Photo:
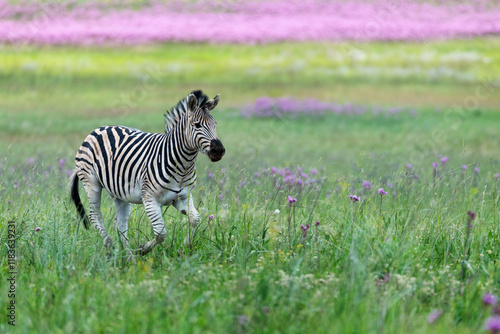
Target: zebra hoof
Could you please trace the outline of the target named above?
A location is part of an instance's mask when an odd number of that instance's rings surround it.
[[[108,260],[108,261],[113,259],[116,255],[116,251],[114,247],[113,247],[109,249],[108,248],[105,255],[107,260]]]
[[[141,244],[143,245],[140,245],[136,251],[136,254],[142,256],[146,255],[148,252],[145,246],[145,244]]]

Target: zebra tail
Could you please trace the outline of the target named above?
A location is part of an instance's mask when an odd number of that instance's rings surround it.
[[[79,180],[75,172],[72,176],[71,185],[71,198],[74,203],[79,214],[83,221],[85,229],[89,229],[90,225],[90,222],[87,215],[86,216],[85,210],[80,198],[79,194],[79,190],[78,186]]]

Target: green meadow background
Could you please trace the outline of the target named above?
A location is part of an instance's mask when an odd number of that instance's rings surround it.
[[[500,228],[498,183],[500,135],[500,38],[494,37],[450,41],[367,43],[284,43],[260,46],[188,44],[127,47],[62,47],[0,46],[0,195],[1,333],[157,333],[480,333],[493,310],[481,302],[486,291],[497,295],[500,284]],[[112,259],[106,259],[102,241],[95,230],[83,230],[68,194],[68,175],[74,166],[73,158],[84,137],[98,126],[120,124],[152,132],[163,132],[163,112],[196,88],[212,96],[221,93],[221,101],[214,113],[218,133],[227,151],[222,161],[213,164],[204,156],[198,157],[199,182],[193,194],[202,217],[193,248],[186,247],[187,220],[171,208],[165,208],[164,217],[169,231],[166,241],[134,266],[126,261],[119,246]],[[405,110],[394,114],[335,114],[274,118],[244,118],[240,111],[263,96],[316,100]],[[8,326],[5,305],[9,304],[7,224],[15,221],[16,283],[16,327]],[[134,205],[128,235],[132,249],[152,238],[151,226],[141,206]],[[287,186],[278,172],[284,167],[298,174],[299,167],[312,181],[302,186]],[[103,196],[103,212],[108,229],[112,232],[115,208],[109,196]],[[348,195],[357,195],[362,200],[353,204]],[[81,186],[80,192],[87,209],[89,204]],[[469,221],[467,211],[475,211],[475,220]],[[311,224],[306,236],[299,226]],[[286,196],[298,198],[290,207]],[[384,188],[389,194],[380,196],[377,189]],[[436,320],[428,318],[431,313],[440,315]],[[440,163],[434,173],[431,163]]]

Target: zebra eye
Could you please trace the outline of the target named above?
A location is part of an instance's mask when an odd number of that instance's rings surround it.
[[[201,124],[202,123],[198,122],[194,124],[196,128],[201,128]]]

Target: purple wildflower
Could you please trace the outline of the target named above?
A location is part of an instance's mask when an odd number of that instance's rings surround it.
[[[473,227],[472,222],[473,221],[475,217],[475,213],[473,211],[469,211],[467,212],[469,217],[468,218],[468,225],[467,223],[468,229],[468,234],[472,228]]]
[[[297,199],[290,196],[287,197],[288,202],[290,205],[291,207],[292,203],[293,203],[297,201]]]
[[[499,176],[500,178],[500,173],[496,173],[494,176],[496,181],[497,179],[498,181]]]
[[[302,244],[304,243],[307,237],[308,229],[309,231],[310,225],[308,224],[304,225],[301,225],[302,234],[301,243]]]
[[[211,179],[215,176],[214,175],[210,170],[208,173],[208,178]]]
[[[498,334],[500,331],[500,316],[498,315],[493,315],[486,319],[485,325],[484,329],[488,331],[493,334]]]
[[[480,172],[479,167],[474,167],[474,172],[478,174],[479,174],[479,170]]]
[[[31,157],[27,159],[25,163],[26,165],[30,166],[34,165],[35,162],[35,158]]]
[[[59,162],[59,170],[62,171],[66,162],[66,159],[64,158],[62,159],[60,159]]]
[[[408,163],[404,166],[406,166],[406,168],[410,170],[413,169],[413,165],[409,163]]]
[[[462,167],[461,167],[463,171],[465,171],[469,168],[468,167],[467,165],[462,165]]]
[[[311,169],[311,171],[310,171],[312,175],[316,175],[318,171],[316,170],[318,169]]]
[[[497,304],[498,300],[497,296],[494,295],[489,292],[487,292],[483,295],[482,300],[483,304],[486,306],[493,306]]]
[[[378,191],[378,192],[381,196],[389,194],[382,188],[381,187]]]
[[[363,181],[362,186],[363,188],[367,189],[371,189],[372,187],[371,183],[368,181]]]
[[[271,174],[276,174],[277,172],[277,168],[275,167],[271,167],[270,172],[271,170]]]
[[[200,14],[194,6],[199,2],[155,2],[153,6],[141,6],[133,10],[133,2],[127,2],[119,8],[128,15],[115,16],[117,11],[112,11],[108,5],[94,5],[94,2],[75,2],[73,6],[67,7],[64,2],[59,2],[52,8],[50,24],[45,18],[36,15],[37,5],[29,6],[32,2],[2,1],[2,17],[11,22],[0,30],[0,39],[3,44],[7,41],[20,43],[27,42],[38,45],[53,44],[99,45],[106,43],[131,45],[140,44],[163,43],[178,41],[209,43],[234,43],[255,45],[280,42],[284,40],[297,41],[334,41],[350,39],[354,42],[370,40],[395,40],[416,41],[464,36],[464,32],[460,25],[436,21],[443,16],[443,8],[433,2],[414,2],[404,3],[404,10],[412,13],[411,17],[390,16],[395,25],[381,24],[376,30],[366,31],[362,34],[352,34],[353,31],[361,31],[366,28],[366,22],[380,14],[375,2],[340,2],[332,4],[328,2],[307,1],[287,2],[283,1],[249,2],[243,1],[213,2],[217,4]],[[475,2],[460,2],[446,7],[445,13],[456,15],[456,22],[463,22],[469,19],[473,21],[496,22],[498,11],[495,7],[474,6]],[[486,24],[471,24],[467,27],[471,34],[479,36],[498,32],[497,27]],[[344,29],[342,13],[354,11],[358,14],[349,19],[349,25],[353,29]],[[270,110],[274,104],[263,97],[256,107],[262,110]],[[84,28],[97,20],[114,24],[104,25],[97,31]],[[175,27],[188,25],[198,20],[199,29],[184,30],[178,31]],[[38,28],[19,36],[13,32],[26,31],[26,24]],[[408,28],[421,24],[421,28],[410,33]],[[136,26],[143,27],[143,33],[137,36]],[[442,23],[441,29],[434,29],[438,23]],[[272,21],[264,13],[272,13]],[[147,25],[154,21],[156,29]],[[321,110],[321,106],[314,106],[313,110]],[[391,108],[391,112],[397,112],[401,109]],[[16,20],[15,16],[20,16],[21,20]],[[257,25],[261,29],[253,29]]]
[[[442,314],[442,311],[439,309],[434,309],[429,315],[427,319],[427,322],[430,324],[434,323]]]
[[[36,227],[35,231],[38,232],[42,229],[40,227]]]
[[[471,221],[475,219],[475,213],[473,211],[469,211],[467,212],[469,216],[469,220]]]
[[[258,178],[260,175],[257,171],[254,175],[254,178]]]
[[[432,166],[435,172],[436,170],[437,172],[437,166],[438,168],[439,164],[440,163],[432,162]]]
[[[320,222],[318,221],[316,221],[315,224],[316,227],[320,225]]]
[[[353,203],[355,203],[361,200],[360,199],[360,198],[355,195],[350,195],[349,197]]]
[[[444,165],[448,163],[449,161],[449,157],[445,156],[446,157],[442,157],[441,160],[442,165]]]
[[[220,200],[224,197],[222,196],[224,195],[220,194],[216,197]]]
[[[212,213],[209,217],[209,220],[213,220],[214,219],[214,215]]]
[[[293,175],[288,175],[284,177],[283,182],[288,184],[293,185],[295,181],[295,176]]]

